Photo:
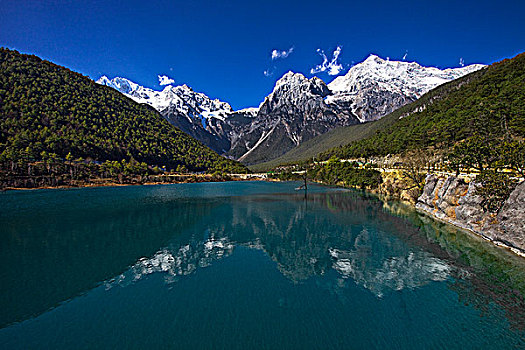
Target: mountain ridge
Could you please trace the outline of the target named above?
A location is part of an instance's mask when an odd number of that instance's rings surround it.
[[[376,120],[393,111],[401,106],[414,101],[421,97],[425,93],[442,84],[456,79],[477,70],[482,69],[486,65],[474,64],[465,67],[441,69],[434,67],[425,67],[415,62],[393,61],[383,59],[376,55],[372,54],[361,63],[354,66],[345,74],[334,79],[328,86],[334,93],[327,101],[331,103],[348,104],[353,113],[357,115],[361,122]]]
[[[146,103],[154,107],[171,123],[220,153],[248,164],[254,164],[274,159],[306,141],[335,128],[379,119],[406,104],[414,101],[433,88],[484,67],[483,65],[473,65],[457,68],[440,69],[433,67],[424,67],[415,62],[406,62],[385,60],[373,54],[362,62],[352,67],[347,73],[336,78],[327,85],[319,77],[308,78],[300,73],[289,71],[276,81],[273,89],[257,107],[234,111],[228,103],[217,99],[212,99],[202,93],[194,91],[186,85],[173,86],[169,85],[158,91],[143,87],[124,78],[110,79],[103,75],[97,82],[114,88],[140,103]]]
[[[307,78],[301,73],[287,72],[282,78],[277,81],[273,90],[260,105],[258,112],[252,123],[244,127],[241,131],[243,136],[235,143],[227,154],[247,164],[254,164],[282,154],[288,150],[311,138],[326,132],[334,127],[358,123],[357,117],[336,105],[329,105],[324,100],[331,92],[323,81],[317,77]]]
[[[317,156],[321,159],[326,159],[334,155],[341,158],[380,156],[391,154],[399,154],[407,151],[432,147],[436,149],[445,150],[466,139],[478,137],[486,142],[501,143],[525,138],[525,85],[525,52],[511,59],[505,59],[438,88],[411,104],[374,123],[389,119],[391,122],[365,138],[354,140],[346,145],[328,150]],[[445,92],[445,96],[439,96],[440,89]]]

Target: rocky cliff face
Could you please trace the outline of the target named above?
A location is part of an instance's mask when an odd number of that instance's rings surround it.
[[[497,244],[501,244],[509,247],[514,251],[522,255],[525,254],[525,181],[518,185],[510,195],[497,215],[485,212],[481,205],[482,198],[474,193],[478,185],[474,182],[467,183],[463,180],[452,176],[445,178],[439,178],[433,175],[428,175],[423,193],[418,199],[416,208],[424,211],[435,217],[472,231]]]
[[[353,113],[346,109],[334,104],[327,104],[324,99],[331,94],[326,84],[320,79],[316,77],[309,79],[299,73],[288,72],[277,82],[273,91],[260,106],[257,114],[252,123],[241,129],[238,138],[232,141],[231,148],[227,154],[247,164],[252,164],[272,159],[281,155],[292,148],[309,139],[326,132],[335,127],[355,124],[360,122]]]
[[[180,111],[176,108],[171,106],[161,112],[161,113],[170,123],[187,133],[215,151],[220,154],[226,153],[231,147],[232,140],[237,139],[241,134],[241,130],[246,126],[252,123],[255,114],[249,110],[230,111],[224,112],[223,110],[216,112],[215,111],[209,112],[205,111],[198,114],[188,114]]]
[[[504,204],[497,216],[495,221],[489,222],[483,227],[486,236],[495,241],[500,241],[507,245],[519,248],[523,254],[525,251],[525,182],[522,182],[510,195],[508,199]]]

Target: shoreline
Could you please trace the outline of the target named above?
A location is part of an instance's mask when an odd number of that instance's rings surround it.
[[[424,215],[429,218],[451,226],[477,238],[481,238],[495,246],[503,249],[525,259],[525,253],[519,249],[498,240],[494,240],[488,237],[483,234],[451,220],[445,219],[437,216],[427,210],[418,207],[416,203],[380,193],[376,190],[356,188],[342,185],[330,185],[316,181],[308,181],[315,184],[328,187],[335,187],[353,190],[363,191],[371,195],[375,196],[378,200],[383,201],[394,200],[409,206],[418,213]],[[256,176],[248,176],[232,176],[228,179],[223,179],[211,178],[206,178],[206,175],[199,175],[199,177],[205,181],[189,181],[169,182],[165,181],[157,182],[133,183],[104,182],[100,183],[89,183],[76,186],[72,185],[52,186],[47,186],[31,188],[23,187],[19,188],[11,187],[1,189],[0,192],[5,193],[9,191],[53,190],[75,189],[86,188],[109,187],[146,186],[164,185],[190,183],[214,183],[218,182],[251,181],[283,182],[282,180],[263,178]]]
[[[447,224],[464,232],[475,237],[480,238],[488,242],[497,247],[502,248],[516,255],[525,259],[525,252],[522,251],[503,242],[491,239],[481,233],[460,224],[451,220],[444,219],[434,215],[424,209],[419,208],[409,203],[417,212],[441,223]]]
[[[144,186],[161,185],[192,183],[211,183],[218,182],[241,181],[262,181],[266,180],[256,176],[250,177],[249,174],[245,177],[235,176],[229,175],[229,179],[208,178],[204,175],[183,175],[186,176],[196,176],[201,179],[205,178],[203,181],[163,181],[155,182],[133,183],[104,182],[96,183],[85,183],[77,185],[44,186],[34,187],[8,187],[0,189],[0,192],[4,193],[10,191],[25,191],[49,189],[51,190],[56,189],[76,189],[85,188],[108,187]]]
[[[484,234],[452,220],[435,215],[431,212],[417,206],[418,201],[414,202],[379,192],[378,190],[363,189],[345,186],[343,185],[328,185],[321,182],[311,181],[311,182],[328,187],[333,186],[348,189],[363,191],[374,196],[383,202],[391,200],[400,202],[412,208],[418,213],[438,222],[448,225],[460,230],[469,235],[473,236],[473,238],[480,238],[490,243],[494,246],[501,248],[515,255],[525,259],[525,251],[507,244],[499,240],[492,239]]]

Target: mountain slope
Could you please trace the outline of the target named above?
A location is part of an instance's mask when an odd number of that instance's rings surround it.
[[[339,148],[349,144],[372,136],[403,118],[418,111],[424,110],[426,106],[439,100],[447,97],[451,92],[455,91],[465,84],[479,78],[484,74],[484,70],[479,70],[458,79],[441,85],[425,94],[414,102],[403,106],[379,120],[343,127],[336,128],[326,133],[316,137],[302,144],[279,157],[270,161],[251,166],[250,169],[258,171],[271,169],[279,165],[294,163],[313,158],[320,159],[320,154],[329,150]]]
[[[196,171],[244,171],[244,166],[222,157],[172,126],[151,107],[138,104],[112,89],[97,84],[88,78],[35,56],[24,55],[12,50],[1,48],[0,54],[0,159],[2,163],[24,159],[28,161],[41,160],[44,153],[53,153],[62,159],[67,156],[89,158],[98,161],[132,159],[152,165],[166,166],[174,169],[180,166]]]
[[[375,55],[370,55],[366,60],[352,67],[346,75],[335,78],[327,87],[334,93],[326,100],[330,103],[334,103],[347,108],[357,115],[361,122],[376,120],[404,105],[414,101],[430,90],[442,84],[453,80],[480,69],[486,66],[477,64],[459,68],[441,70],[434,67],[424,67],[415,62],[406,62],[385,60]]]
[[[217,99],[212,99],[203,93],[197,92],[186,85],[174,86],[168,85],[163,90],[159,91],[143,87],[125,78],[117,77],[112,79],[102,76],[96,83],[109,86],[124,94],[139,103],[148,104],[161,113],[170,123],[219,153],[224,153],[230,149],[231,139],[238,135],[238,129],[250,123],[258,109],[247,109],[234,112],[228,103]]]
[[[186,85],[165,87],[161,92],[143,87],[124,78],[100,78],[97,82],[114,88],[140,103],[146,103],[157,109],[169,122],[218,152],[248,164],[255,164],[274,159],[309,140],[335,128],[378,119],[404,105],[417,99],[434,87],[455,79],[475,70],[481,69],[484,65],[474,65],[461,68],[441,70],[433,67],[424,67],[416,63],[389,61],[372,55],[363,62],[352,67],[346,75],[337,78],[328,85],[316,77],[309,79],[299,73],[288,72],[276,82],[274,89],[257,108],[234,112],[229,104],[194,91]]]
[[[507,59],[448,84],[442,88],[456,87],[439,96],[440,88],[406,108],[414,111],[410,115],[394,113],[378,122],[388,118],[392,120],[391,124],[377,129],[373,135],[342,147],[331,149],[323,154],[322,159],[335,155],[344,158],[377,155],[395,154],[411,149],[430,147],[448,148],[456,142],[474,135],[479,135],[486,139],[495,139],[504,137],[525,138],[525,54],[523,53],[512,59]]]
[[[424,67],[414,62],[410,63],[384,60],[372,54],[363,62],[351,68],[346,75],[336,78],[327,86],[319,79],[315,77],[309,80],[300,74],[288,73],[276,83],[274,90],[261,105],[258,114],[241,139],[245,153],[241,155],[233,146],[228,154],[247,164],[255,164],[277,158],[295,147],[302,149],[311,149],[316,143],[315,136],[328,132],[327,141],[340,134],[329,132],[335,128],[375,120],[417,99],[433,88],[485,67],[481,65],[473,65],[461,68],[441,70],[433,67]],[[355,138],[373,128],[367,125],[361,128],[356,126],[352,131]],[[282,114],[286,116],[285,132],[275,132],[274,126],[283,120]],[[322,117],[311,118],[306,124],[303,120],[316,113],[319,109],[323,109]],[[346,137],[336,137],[336,143],[343,141]],[[290,105],[302,107],[294,109],[286,107]],[[313,89],[307,85],[319,86]],[[249,134],[257,136],[250,139]],[[271,103],[274,98],[278,103]],[[326,117],[330,115],[337,118]]]
[[[335,104],[327,104],[325,100],[331,93],[326,84],[320,79],[316,77],[308,79],[299,73],[289,72],[278,80],[271,94],[265,98],[264,102],[260,106],[257,114],[252,123],[241,130],[241,136],[237,141],[233,142],[228,155],[247,164],[259,163],[277,157],[303,142],[338,126],[355,124],[359,122],[356,116]]]

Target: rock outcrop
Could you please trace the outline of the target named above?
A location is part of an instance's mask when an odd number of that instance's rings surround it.
[[[497,244],[507,246],[517,253],[525,256],[525,181],[518,185],[510,195],[497,215],[492,213],[485,212],[481,206],[482,198],[475,193],[478,185],[474,182],[467,183],[462,179],[451,176],[446,178],[440,178],[434,175],[428,175],[423,193],[418,199],[416,208],[426,212],[435,217],[476,233]]]
[[[359,123],[358,118],[351,112],[334,104],[327,104],[325,100],[331,93],[326,84],[320,79],[316,77],[309,79],[299,73],[289,72],[278,80],[273,91],[260,106],[257,114],[252,123],[241,129],[239,133],[240,137],[236,140],[232,140],[231,147],[227,155],[246,164],[254,164],[270,160],[279,156],[303,142],[339,126],[345,126]]]
[[[502,207],[496,218],[495,222],[487,222],[483,229],[486,236],[493,240],[502,242],[510,246],[519,248],[523,252],[525,252],[525,181],[516,187]]]

